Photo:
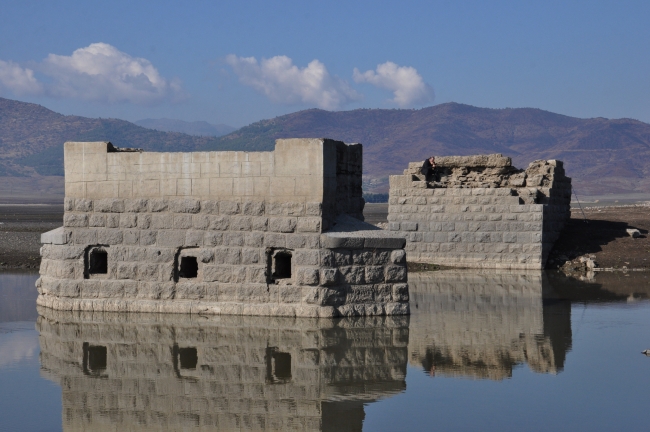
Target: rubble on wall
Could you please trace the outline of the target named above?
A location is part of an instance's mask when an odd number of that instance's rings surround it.
[[[514,167],[510,157],[505,157],[500,154],[490,155],[458,156],[436,157],[436,165],[440,172],[440,181],[430,182],[419,187],[456,188],[512,188],[514,193],[521,198],[525,204],[545,204],[544,199],[550,197],[550,187],[570,184],[570,178],[566,177],[562,161],[552,160],[538,160],[531,162],[525,170]],[[423,162],[412,162],[404,172],[405,176],[409,174],[414,176],[413,180],[424,181],[424,176],[419,172]]]

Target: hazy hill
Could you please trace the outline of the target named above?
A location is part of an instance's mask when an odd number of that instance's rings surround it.
[[[516,165],[522,168],[535,159],[564,159],[568,175],[574,178],[576,189],[583,194],[650,192],[650,125],[636,120],[579,119],[536,109],[487,109],[452,103],[443,104],[418,110],[390,110],[368,109],[334,112],[312,109],[258,122],[218,138],[193,136],[175,132],[163,132],[144,128],[123,120],[111,119],[97,119],[61,115],[38,105],[0,98],[0,177],[0,193],[11,185],[21,184],[20,188],[11,186],[16,194],[28,191],[61,194],[61,177],[41,177],[62,175],[62,143],[71,140],[108,140],[121,147],[133,147],[163,151],[222,150],[272,150],[275,138],[296,137],[326,137],[364,144],[365,187],[367,191],[386,192],[388,174],[401,173],[410,161],[422,160],[429,155],[460,155],[497,152],[512,156]]]
[[[0,98],[0,176],[63,175],[63,142],[68,141],[93,141],[108,140],[120,147],[135,147],[149,150],[170,151],[192,151],[213,144],[214,138],[193,136],[180,133],[162,132],[141,127],[127,121],[115,119],[96,119],[77,116],[66,116],[52,111],[39,105]]]
[[[424,160],[429,155],[465,155],[479,153],[501,153],[512,157],[516,166],[525,167],[532,161],[538,159],[559,159],[564,161],[569,176],[573,177],[576,189],[583,194],[635,192],[650,192],[650,125],[639,121],[628,119],[609,120],[604,118],[580,119],[531,108],[509,109],[488,109],[453,103],[448,103],[417,110],[395,110],[363,109],[351,111],[331,112],[315,109],[297,112],[273,119],[258,122],[218,139],[207,147],[218,149],[268,150],[273,148],[273,139],[285,137],[329,137],[351,142],[364,143],[364,172],[367,180],[364,186],[368,191],[382,192],[387,190],[387,175],[401,172],[410,161]]]
[[[145,119],[134,122],[136,124],[143,127],[160,131],[169,132],[178,132],[191,135],[208,136],[222,136],[237,130],[234,127],[223,124],[214,125],[205,121],[196,121],[190,122],[164,118],[159,119]]]

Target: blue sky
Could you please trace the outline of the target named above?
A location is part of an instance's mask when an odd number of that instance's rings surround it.
[[[0,96],[38,103],[61,113],[97,117],[113,117],[131,120],[164,117],[243,126],[255,121],[313,107],[335,110],[362,108],[416,108],[452,101],[484,107],[535,107],[577,117],[630,117],[650,123],[650,1],[326,1],[236,1],[191,2],[119,0],[108,2],[2,0],[0,7]]]

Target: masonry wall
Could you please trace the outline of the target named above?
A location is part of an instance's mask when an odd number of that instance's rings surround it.
[[[558,302],[545,304],[544,295],[548,288],[548,281],[542,272],[500,272],[496,270],[448,270],[430,273],[412,273],[409,278],[412,302],[418,305],[418,313],[412,316],[409,343],[409,361],[415,366],[422,367],[432,375],[465,377],[500,380],[511,376],[514,366],[526,364],[532,370],[539,373],[558,373],[563,369],[567,351],[571,348],[570,304]]]
[[[343,211],[355,216],[362,212],[360,177],[361,146],[320,139],[278,140],[275,152],[156,153],[117,151],[108,143],[65,143],[66,189],[64,226],[56,240],[42,246],[38,304],[59,309],[109,311],[176,312],[259,315],[320,316],[402,314],[408,312],[405,259],[393,249],[355,247],[326,249],[320,239],[325,228]],[[290,256],[290,277],[275,275],[277,259],[281,255]],[[97,273],[90,270],[94,255],[107,254],[106,272]],[[195,262],[196,274],[188,278],[182,271],[183,261]]]
[[[402,176],[390,176],[388,229],[405,237],[407,241],[406,249],[408,261],[431,263],[454,267],[515,269],[544,269],[548,255],[570,215],[571,178],[565,177],[561,161],[535,161],[524,171],[512,167],[510,159],[497,155],[439,158],[443,174],[441,182],[426,182],[419,173],[420,163],[412,163]]]
[[[170,431],[191,429],[208,430],[360,430],[364,416],[364,404],[404,391],[407,359],[408,317],[386,317],[333,320],[250,317],[193,318],[184,315],[75,313],[41,309],[37,325],[41,349],[41,368],[46,376],[61,385],[63,406],[63,429],[67,431],[142,430]],[[181,349],[196,350],[196,364],[184,365],[179,357]],[[89,361],[88,349],[105,350],[105,362],[97,361]]]

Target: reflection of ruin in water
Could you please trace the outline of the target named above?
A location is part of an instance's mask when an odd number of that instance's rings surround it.
[[[570,303],[556,299],[543,300],[543,293],[549,288],[545,272],[519,273],[515,272],[450,270],[428,273],[409,273],[409,283],[413,315],[411,319],[409,346],[409,359],[412,364],[423,367],[428,374],[435,375],[498,379],[510,377],[514,366],[525,363],[534,371],[544,373],[559,373],[563,368],[566,355],[571,346]]]
[[[39,307],[38,329],[40,333],[42,373],[62,386],[63,430],[130,430],[134,427],[156,430],[177,430],[192,426],[212,430],[361,430],[365,415],[363,405],[403,391],[405,387],[409,316],[402,316],[331,320],[259,317],[138,314],[66,312]]]

